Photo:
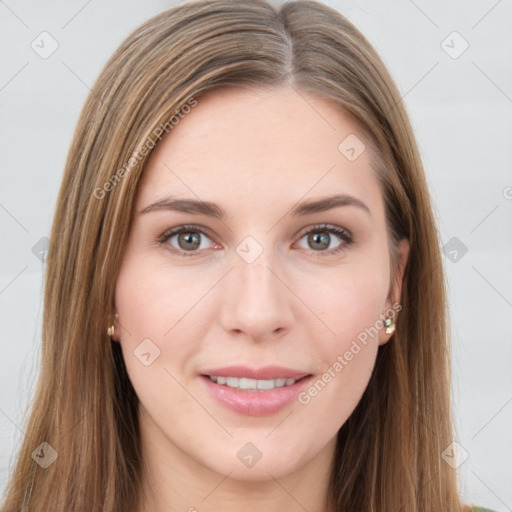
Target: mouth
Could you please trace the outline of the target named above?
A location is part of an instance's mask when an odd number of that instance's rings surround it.
[[[229,375],[220,375],[202,374],[198,375],[213,399],[220,405],[227,409],[240,415],[256,417],[268,416],[276,413],[288,407],[297,400],[299,393],[303,392],[315,377],[311,374],[304,375],[296,378],[255,379],[244,377],[236,377]]]
[[[243,377],[226,376],[216,375],[202,374],[201,377],[208,379],[212,382],[219,385],[242,391],[263,392],[278,388],[289,387],[312,376],[311,374],[306,375],[298,378],[288,378],[282,377],[274,379],[258,379]]]

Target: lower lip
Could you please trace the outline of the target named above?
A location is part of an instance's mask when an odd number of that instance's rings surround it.
[[[277,412],[292,403],[297,396],[309,383],[314,376],[311,375],[296,382],[290,386],[285,386],[264,391],[252,390],[242,390],[223,385],[218,384],[212,381],[206,376],[201,376],[211,394],[220,404],[237,413],[249,416],[266,416]]]

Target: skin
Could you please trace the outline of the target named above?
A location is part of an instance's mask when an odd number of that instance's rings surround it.
[[[365,139],[348,117],[325,100],[284,87],[278,89],[220,90],[198,99],[198,105],[155,146],[140,183],[134,220],[116,287],[115,341],[120,341],[131,381],[139,397],[144,474],[142,488],[145,494],[137,510],[168,511],[323,511],[337,432],[354,410],[368,384],[379,347],[391,338],[382,327],[307,405],[296,401],[277,413],[259,418],[234,413],[213,400],[198,373],[202,369],[238,364],[256,367],[273,364],[299,369],[320,377],[366,328],[373,326],[401,297],[402,280],[392,287],[384,205],[368,149],[351,162],[337,148],[350,133]],[[215,202],[227,212],[224,221],[195,213],[161,210],[139,214],[144,207],[169,195]],[[336,193],[353,195],[369,206],[370,214],[354,206],[346,206],[294,218],[289,213],[298,201],[316,199]],[[346,241],[322,228],[319,233],[331,238],[323,249],[307,238],[307,231],[320,222],[348,230],[355,242],[334,253]],[[164,242],[157,241],[166,230],[192,223],[205,231],[198,244],[189,246],[177,235]],[[240,257],[236,248],[250,234],[264,250],[252,264]],[[161,353],[148,367],[133,355],[137,346],[148,337]],[[255,465],[246,468],[236,454],[249,441],[263,454]],[[410,246],[405,238],[400,245],[400,268],[403,273]],[[188,251],[197,255],[183,257],[168,250]]]

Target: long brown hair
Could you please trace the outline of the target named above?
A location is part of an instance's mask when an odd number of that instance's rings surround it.
[[[373,162],[384,199],[394,278],[398,278],[396,251],[398,240],[407,236],[411,247],[405,271],[400,313],[392,340],[379,348],[375,369],[361,401],[338,433],[335,464],[329,484],[330,508],[334,511],[370,512],[462,512],[455,471],[440,456],[454,436],[450,405],[450,361],[444,276],[436,226],[420,156],[401,96],[378,54],[358,30],[337,11],[314,1],[289,2],[278,9],[262,0],[204,0],[184,4],[157,15],[136,29],[110,58],[90,92],[74,134],[57,203],[46,266],[41,368],[24,438],[8,486],[2,511],[105,512],[132,511],[140,495],[141,458],[136,396],[127,374],[118,343],[109,344],[106,329],[113,319],[115,285],[130,227],[138,184],[149,154],[162,133],[168,130],[210,90],[231,87],[277,87],[288,84],[301,93],[311,93],[332,102],[359,124],[374,155]],[[40,449],[55,456],[56,460],[44,470],[36,461]]]

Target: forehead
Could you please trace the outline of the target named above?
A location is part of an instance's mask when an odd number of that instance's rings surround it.
[[[330,102],[288,87],[277,89],[223,89],[212,92],[198,99],[198,103],[157,145],[146,165],[139,188],[139,204],[144,204],[169,194],[210,200],[224,204],[239,201],[239,207],[248,209],[277,202],[287,204],[308,196],[321,196],[337,192],[354,195],[381,208],[381,201],[376,174],[372,168],[369,148],[364,149],[364,136],[357,125],[339,108]]]

